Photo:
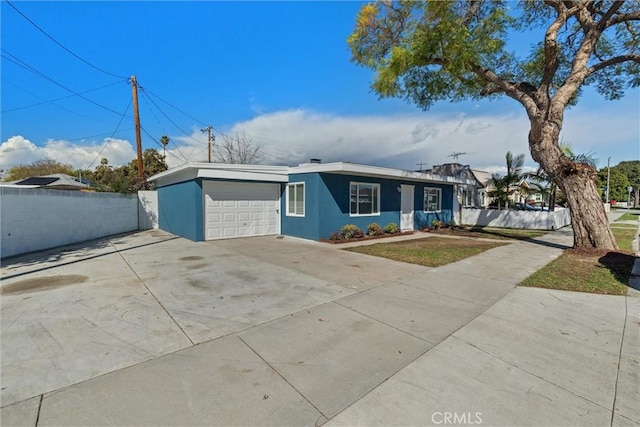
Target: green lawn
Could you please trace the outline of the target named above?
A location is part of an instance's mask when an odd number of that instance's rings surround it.
[[[442,266],[477,254],[492,248],[506,244],[501,242],[490,242],[467,239],[454,239],[443,237],[431,237],[427,238],[390,243],[383,243],[344,249],[349,251],[381,257],[403,262],[411,263],[431,267]]]
[[[628,212],[624,214],[619,218],[615,221],[638,221],[638,219],[640,215],[639,213],[634,213]]]
[[[630,254],[618,252],[591,253],[589,254],[566,250],[561,256],[523,281],[520,285],[525,286],[604,294],[623,295],[627,293],[627,284],[635,258]]]
[[[558,258],[523,281],[521,286],[527,286],[604,294],[623,295],[627,293],[627,284],[636,258],[631,251],[631,245],[638,227],[619,225],[611,228],[621,251],[567,250]]]
[[[631,226],[617,225],[619,226],[612,227],[612,231],[621,250],[632,251],[632,242],[635,238],[636,232],[639,229],[635,226]]]
[[[448,230],[447,229],[438,231],[439,234],[445,232],[449,235],[468,237],[486,238],[493,239],[513,239],[524,240],[539,237],[549,232],[546,231],[536,230],[507,229],[502,228],[476,227],[474,228],[459,228]]]

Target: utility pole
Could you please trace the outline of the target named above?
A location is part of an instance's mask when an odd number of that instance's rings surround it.
[[[143,178],[144,175],[144,170],[142,154],[142,150],[140,128],[140,124],[138,103],[137,82],[136,77],[134,74],[130,79],[132,86],[133,107],[134,111],[134,121],[136,137],[137,158],[138,168],[138,175]]]
[[[610,191],[609,193],[610,179],[610,163],[611,157],[608,157],[607,170],[607,177],[606,194],[606,198],[605,203],[610,203],[609,197]]]
[[[209,125],[209,126],[203,129],[201,129],[201,132],[205,133],[206,132],[208,136],[208,162],[211,163],[211,152],[212,136],[211,132],[212,128],[213,127]]]
[[[423,170],[423,165],[427,164],[425,163],[421,162],[416,164],[418,167],[419,165],[419,171],[422,172]]]

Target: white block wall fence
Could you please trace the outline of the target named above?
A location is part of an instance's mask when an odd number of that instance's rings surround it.
[[[570,209],[558,208],[554,212],[540,211],[525,211],[503,210],[481,209],[470,209],[462,208],[462,224],[483,227],[487,226],[492,227],[522,229],[547,230],[555,230],[571,224]]]
[[[38,189],[26,189],[3,187],[0,191],[0,257],[6,257],[59,246],[75,243],[139,229],[139,206],[138,196],[112,193],[99,193]],[[157,212],[155,216],[157,222]]]
[[[156,191],[138,191],[138,229],[142,230],[153,229],[158,229],[158,199]]]

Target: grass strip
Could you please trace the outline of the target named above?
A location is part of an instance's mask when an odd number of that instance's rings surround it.
[[[631,227],[612,227],[612,231],[621,250],[632,251],[632,242],[636,236],[637,227],[633,226]]]
[[[636,258],[631,252],[632,241],[635,237],[637,227],[614,226],[612,230],[620,249],[619,251],[607,251],[591,249],[573,249],[565,250],[561,256],[523,281],[520,286],[539,287],[543,288],[616,295],[625,295],[627,291],[627,285]]]
[[[525,286],[603,294],[620,295],[626,294],[628,281],[635,259],[633,255],[620,252],[606,251],[580,250],[568,249],[558,258],[523,281],[520,286]]]
[[[454,239],[438,237],[429,237],[429,238],[389,243],[384,243],[348,248],[344,249],[348,251],[381,257],[397,261],[405,262],[430,267],[437,267],[458,261],[504,244],[500,242],[491,242],[463,239]]]
[[[617,219],[615,222],[622,221],[638,221],[640,214],[627,212]]]

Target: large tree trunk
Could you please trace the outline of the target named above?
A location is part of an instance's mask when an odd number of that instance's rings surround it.
[[[602,249],[614,250],[618,248],[614,237],[611,231],[604,207],[594,181],[595,169],[586,164],[574,162],[563,154],[558,145],[558,140],[563,117],[555,117],[553,121],[548,117],[530,117],[531,125],[531,130],[529,134],[529,145],[532,156],[553,179],[564,194],[569,205],[574,233],[574,248],[581,248],[590,247]]]

